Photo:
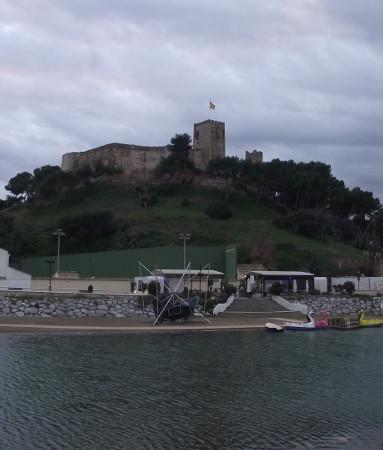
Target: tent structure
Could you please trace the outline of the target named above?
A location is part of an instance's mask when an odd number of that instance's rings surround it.
[[[282,290],[286,292],[309,291],[314,289],[314,274],[306,272],[294,271],[250,271],[245,274],[246,288],[247,295],[255,292],[262,293],[264,296],[269,290],[273,283],[279,282],[282,286]]]

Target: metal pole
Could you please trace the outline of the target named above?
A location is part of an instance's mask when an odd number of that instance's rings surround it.
[[[185,235],[183,239],[184,245],[184,262],[183,267],[185,271],[186,265],[186,237]]]
[[[57,258],[57,269],[58,275],[60,272],[60,247],[61,235],[61,231],[59,231],[58,234],[58,241]]]
[[[49,268],[49,291],[53,290],[52,289],[52,265],[53,265],[55,261],[51,260],[47,260],[46,263],[48,264]]]
[[[57,272],[59,275],[60,271],[60,254],[61,240],[61,236],[65,236],[65,232],[61,229],[56,229],[52,234],[56,236],[57,236]]]
[[[190,240],[191,236],[189,233],[180,233],[178,238],[183,240],[183,267],[184,265],[183,269],[186,270],[186,241],[189,240]]]

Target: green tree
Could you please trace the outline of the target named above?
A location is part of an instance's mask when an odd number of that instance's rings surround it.
[[[192,171],[196,168],[193,162],[190,158],[190,152],[192,148],[191,143],[191,138],[188,134],[184,133],[185,134],[177,134],[172,138],[170,143],[168,147],[170,154],[159,163],[158,170],[161,173],[168,174],[171,178],[177,173],[183,173]]]
[[[77,215],[65,217],[58,222],[58,227],[63,229],[67,235],[63,241],[64,250],[68,252],[79,252],[104,250],[111,247],[111,240],[117,230],[117,226],[112,211],[94,211]]]
[[[350,213],[354,215],[356,214],[363,215],[370,215],[375,212],[381,207],[380,202],[378,198],[374,198],[372,192],[364,191],[359,188],[360,187],[356,187],[351,190],[351,200],[352,204]]]
[[[21,172],[14,177],[10,179],[8,183],[5,187],[5,189],[11,192],[15,196],[20,199],[25,200],[31,195],[34,178],[32,174],[28,172]]]
[[[46,165],[34,170],[34,176],[31,191],[34,198],[43,200],[51,198],[58,195],[67,190],[76,186],[77,180],[76,176],[72,173],[63,171],[59,166]]]
[[[214,176],[225,178],[225,180],[230,178],[235,179],[240,173],[240,168],[241,170],[239,159],[238,157],[226,157],[224,158],[218,158],[210,160],[207,168],[207,172]]]

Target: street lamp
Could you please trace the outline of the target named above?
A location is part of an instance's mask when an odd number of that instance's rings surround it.
[[[179,239],[183,240],[183,251],[184,267],[184,271],[186,268],[186,241],[191,239],[191,235],[188,233],[180,233],[179,235]]]
[[[65,236],[65,232],[62,229],[58,228],[52,234],[56,236],[57,236],[57,272],[58,276],[60,272],[60,250],[61,240],[61,236]]]
[[[46,262],[49,266],[49,291],[53,290],[52,289],[52,265],[56,262],[53,260],[47,260]]]
[[[358,291],[359,291],[360,279],[361,275],[361,271],[359,269],[357,272],[358,287]]]

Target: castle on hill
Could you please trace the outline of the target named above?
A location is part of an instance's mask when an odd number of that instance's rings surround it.
[[[161,160],[169,155],[169,151],[167,146],[142,146],[129,144],[111,143],[82,152],[72,152],[63,155],[61,168],[65,171],[76,171],[86,167],[94,168],[100,165],[110,168],[122,170],[124,176],[137,180],[142,181],[148,180]],[[196,167],[202,170],[206,169],[210,160],[225,157],[225,123],[209,119],[199,123],[194,124],[193,140],[193,144],[190,156]],[[252,152],[246,152],[246,158],[254,162],[262,162],[263,156],[262,152],[255,150]]]

